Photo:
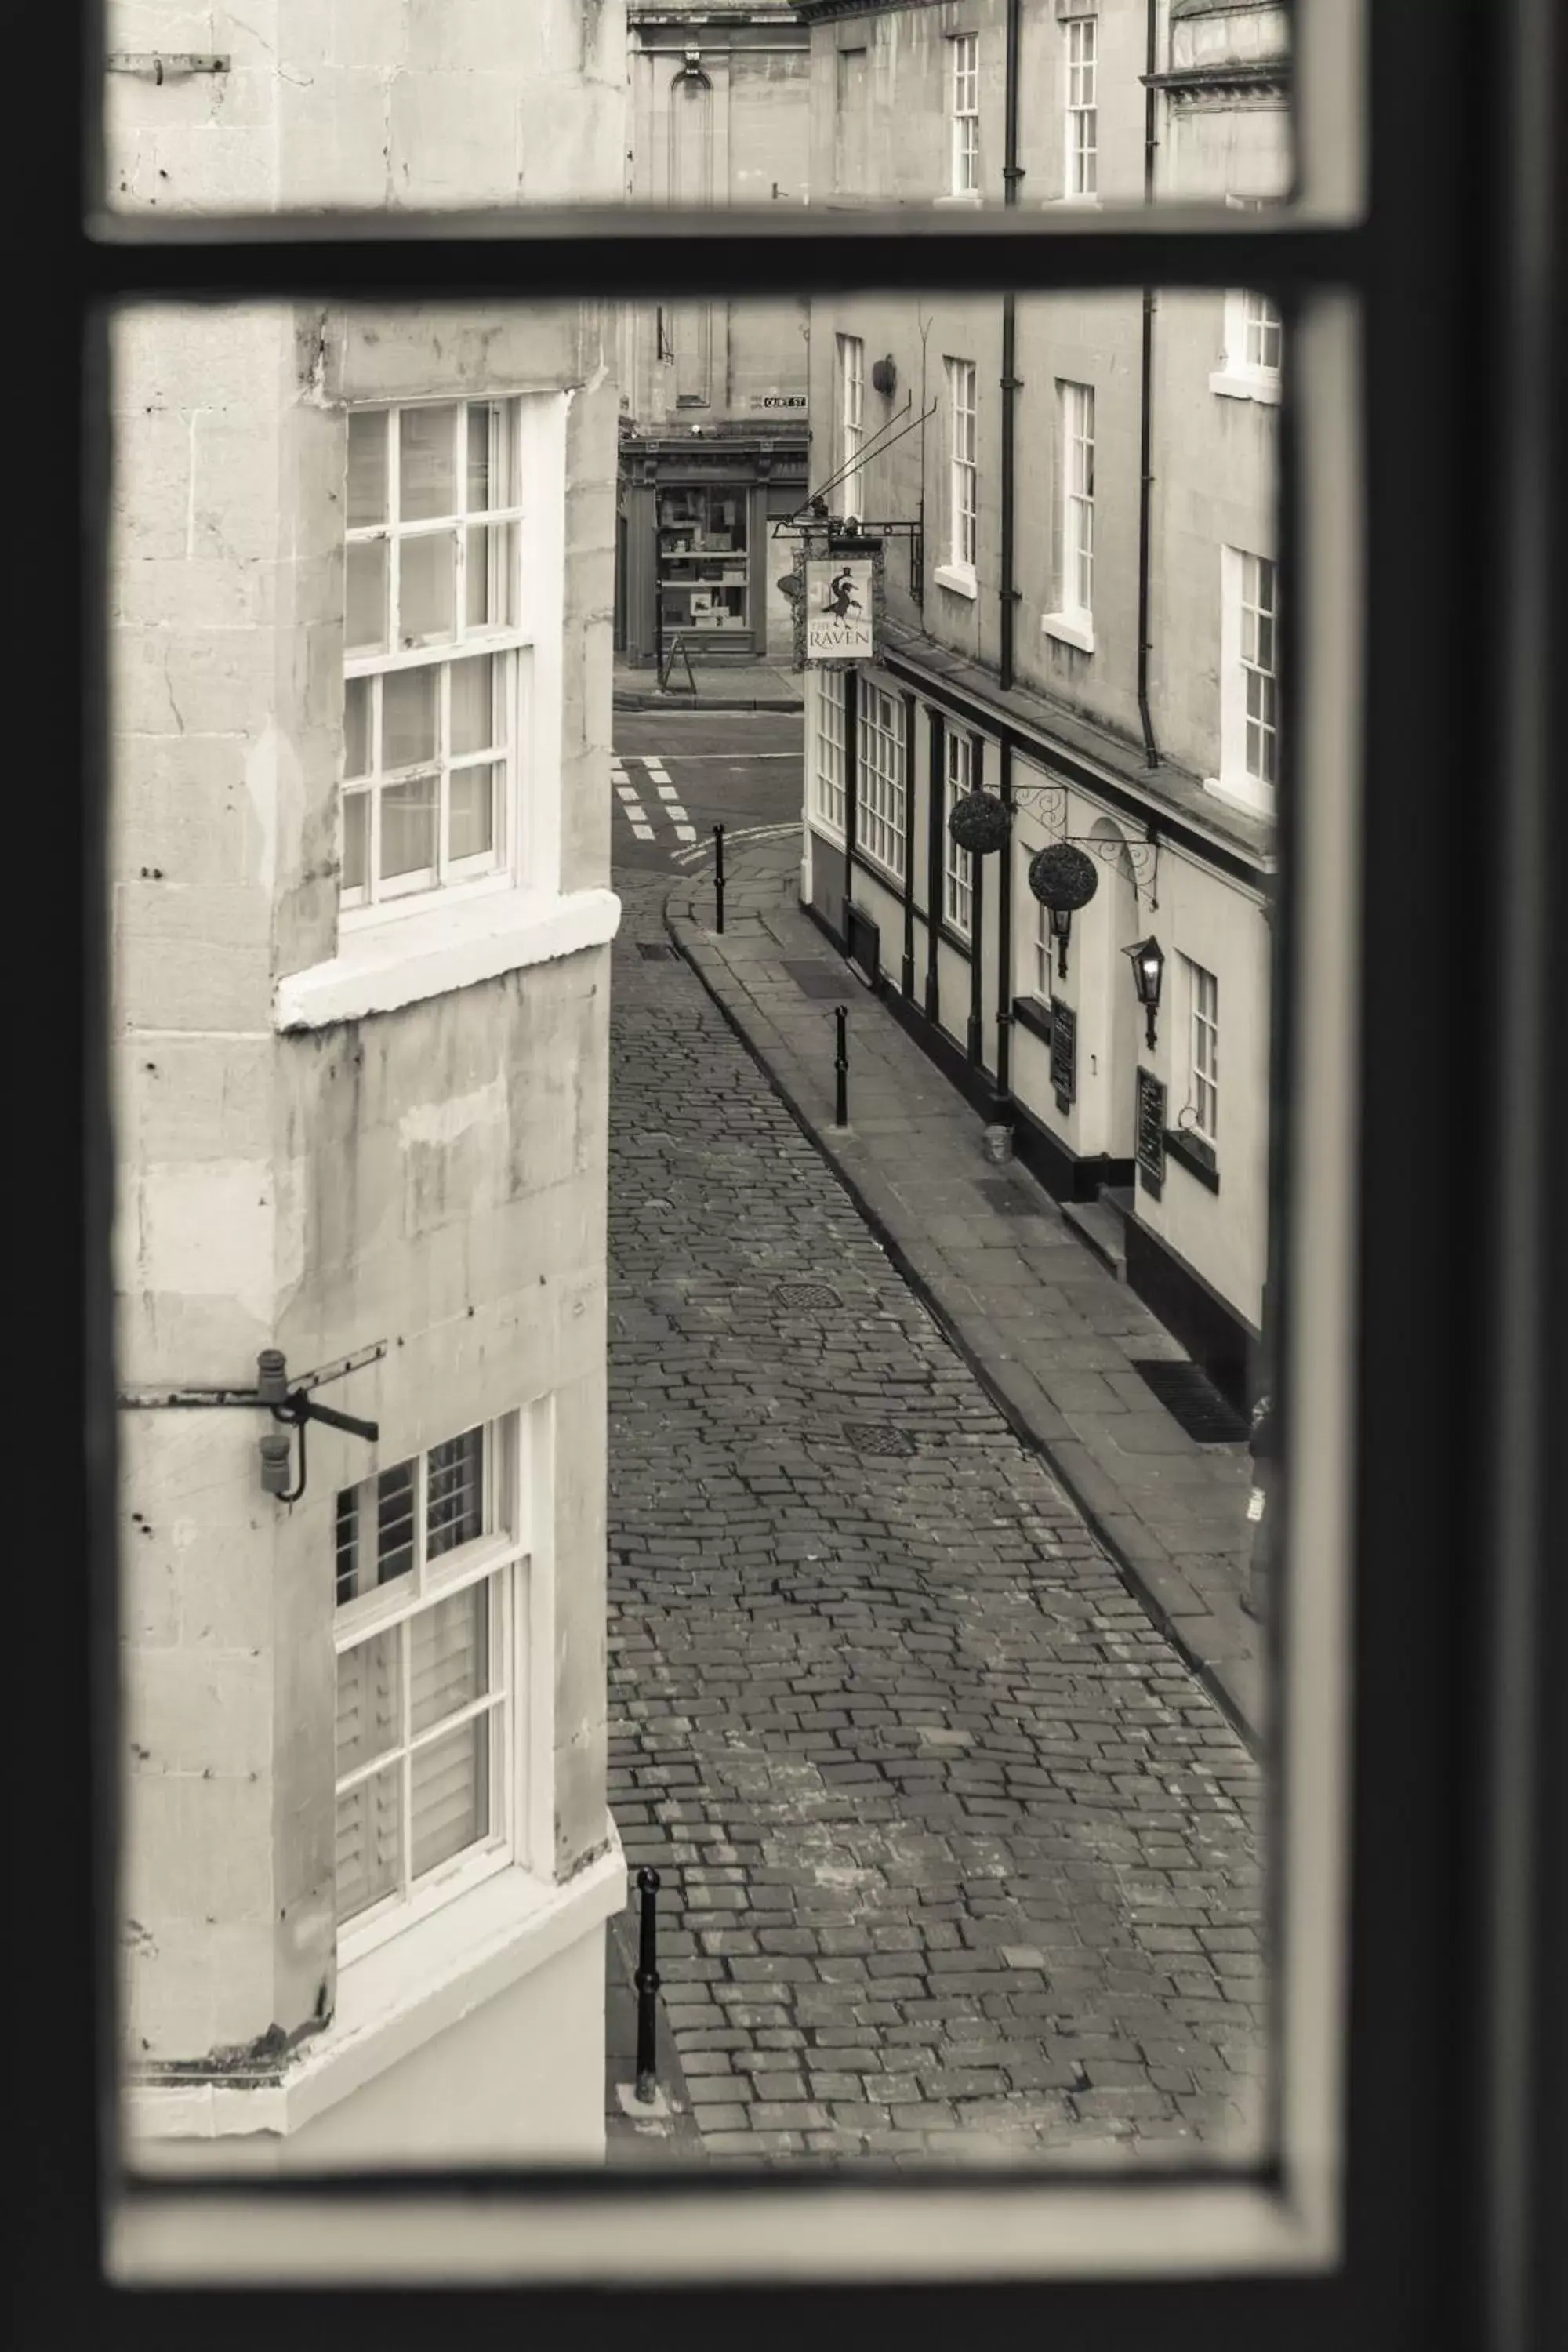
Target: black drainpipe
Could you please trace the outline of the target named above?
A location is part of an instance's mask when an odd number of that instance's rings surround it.
[[[1000,685],[1008,691],[1016,680],[1016,618],[1019,594],[1016,581],[1016,458],[1017,395],[1016,296],[1009,290],[1003,299],[1001,387],[1002,394],[1000,593]],[[1010,1059],[1012,942],[1012,845],[1010,837],[999,853],[996,933],[996,1085],[993,1118],[1005,1120],[1010,1109]],[[1023,172],[1019,160],[1021,0],[1007,0],[1005,25],[1004,201],[1006,207],[1016,207]],[[1004,734],[1000,757],[1000,791],[1005,805],[1012,804],[1011,742]]]
[[[1016,296],[1009,290],[1003,297],[1001,385],[1002,396],[1001,467],[1000,622],[1000,683],[1005,690],[1015,684],[1015,622],[1019,593],[1015,581],[1015,504],[1016,397],[1020,386],[1016,373]],[[1023,172],[1018,161],[1020,25],[1023,0],[1007,0],[1005,26],[1004,206],[1016,206]]]
[[[1154,290],[1147,286],[1142,294],[1140,442],[1139,600],[1137,661],[1137,693],[1147,767],[1156,769],[1160,757],[1153,731],[1149,699],[1152,369]],[[1158,0],[1147,0],[1144,145],[1144,202],[1150,205],[1154,200],[1157,92],[1152,79],[1158,69]]]

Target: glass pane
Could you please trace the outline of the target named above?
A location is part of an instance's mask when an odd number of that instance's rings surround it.
[[[416,1464],[409,1460],[381,1473],[376,1484],[377,1506],[377,1585],[383,1585],[412,1573],[415,1564]],[[384,861],[384,872],[387,871]]]
[[[400,1764],[375,1773],[338,1796],[336,1812],[336,1867],[337,1924],[341,1927],[397,1891],[404,1876],[402,1768]]]
[[[405,648],[440,642],[452,636],[454,625],[456,547],[455,534],[439,532],[401,539],[399,545],[400,580],[398,625],[400,644]]]
[[[347,891],[360,891],[365,887],[369,870],[370,794],[362,793],[345,795],[342,887]]]
[[[432,1449],[427,1465],[426,1555],[432,1559],[460,1544],[471,1541],[485,1531],[485,1433],[482,1425]]]
[[[499,412],[489,403],[470,403],[467,408],[467,511],[481,512],[491,506],[504,503],[504,498],[492,494],[492,438],[499,425]]]
[[[415,1751],[412,1760],[412,1875],[416,1879],[489,1834],[490,1815],[489,1762],[492,1735],[489,1716],[484,1716]]]
[[[437,777],[430,774],[384,788],[381,794],[380,875],[384,881],[435,871],[437,860],[439,794]]]
[[[503,628],[512,626],[515,605],[514,573],[516,559],[516,525],[507,524],[470,530],[468,534],[467,564],[466,624],[470,631],[486,627]]]
[[[340,1654],[338,1660],[336,1742],[336,1774],[341,1780],[402,1744],[403,1690],[402,1684],[402,1628],[395,1626]]]
[[[399,520],[404,522],[452,515],[457,509],[455,455],[458,410],[453,406],[404,408],[399,415]]]
[[[492,853],[496,846],[496,809],[498,790],[503,771],[497,765],[486,764],[453,770],[449,781],[448,854],[453,862]]]
[[[466,1707],[489,1691],[489,1633],[491,1585],[487,1581],[472,1585],[421,1612],[410,1623],[411,1729],[416,1736]]]
[[[344,777],[354,779],[369,774],[372,762],[372,713],[373,680],[358,677],[345,681],[344,709]]]
[[[479,654],[475,660],[453,662],[448,674],[452,681],[452,732],[450,747],[454,758],[460,758],[465,751],[486,751],[500,739],[496,730],[495,654]]]
[[[385,411],[350,411],[347,422],[347,473],[346,525],[350,530],[384,524],[388,520],[387,477],[388,417]]]
[[[352,542],[346,551],[345,651],[351,655],[386,651],[388,645],[388,551],[386,541]]]
[[[436,754],[440,670],[437,664],[417,668],[386,672],[382,678],[382,771],[388,772],[432,760]]]

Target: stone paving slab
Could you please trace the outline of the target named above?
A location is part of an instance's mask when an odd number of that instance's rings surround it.
[[[1197,1445],[1130,1368],[1137,1357],[1180,1360],[1183,1349],[1083,1241],[1047,1193],[1018,1165],[995,1170],[983,1157],[981,1119],[881,1003],[858,981],[800,905],[798,866],[738,853],[727,882],[725,934],[713,932],[710,897],[698,882],[678,884],[665,909],[669,934],[1019,1433],[1046,1456],[1137,1591],[1257,1753],[1267,1738],[1267,1684],[1260,1631],[1241,1602],[1247,1580],[1250,1465],[1245,1444]],[[805,996],[783,968],[786,961],[841,976],[848,1019],[848,1127],[835,1127],[833,1006]],[[1037,1212],[1026,1219],[1005,1213],[983,1188],[1003,1179]],[[730,935],[735,919],[763,919],[770,949]],[[1205,1564],[1201,1589],[1188,1572],[1194,1558]]]

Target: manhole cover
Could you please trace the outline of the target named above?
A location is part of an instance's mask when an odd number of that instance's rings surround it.
[[[1226,1399],[1201,1368],[1186,1361],[1136,1360],[1131,1365],[1184,1432],[1198,1444],[1232,1444],[1245,1441],[1248,1433],[1248,1421]]]
[[[1002,1214],[1019,1217],[1037,1216],[1041,1213],[1039,1206],[1031,1197],[1005,1179],[981,1180],[976,1188],[990,1206]]]
[[[848,973],[827,971],[816,964],[800,961],[785,961],[782,967],[806,996],[818,999],[842,1000],[846,994]]]
[[[863,1454],[879,1457],[911,1456],[915,1450],[913,1440],[906,1432],[890,1424],[869,1423],[847,1423],[843,1425],[843,1436],[847,1442]]]
[[[826,1285],[815,1282],[778,1284],[774,1289],[774,1298],[778,1306],[785,1309],[807,1311],[828,1309],[838,1307],[841,1303],[837,1294]]]
[[[676,961],[678,952],[675,948],[667,944],[647,941],[637,941],[637,952],[643,960],[652,961]]]

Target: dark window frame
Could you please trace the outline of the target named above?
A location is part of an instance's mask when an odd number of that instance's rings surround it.
[[[1564,960],[1568,814],[1549,773],[1551,672],[1568,634],[1544,521],[1563,473],[1549,392],[1562,382],[1563,26],[1553,0],[1497,0],[1479,45],[1468,12],[1370,0],[1372,204],[1361,226],[1268,229],[1267,278],[1288,297],[1320,282],[1353,285],[1366,305],[1369,662],[1363,840],[1361,1329],[1347,2263],[1335,2277],[650,2293],[615,2316],[644,2339],[681,2340],[712,2316],[859,2336],[871,2326],[1025,2326],[1065,2345],[1382,2348],[1445,2338],[1513,2352],[1568,2340],[1562,2231],[1552,2225],[1563,2091],[1563,1712],[1548,1677],[1563,1655],[1564,1577],[1549,1516],[1553,1432],[1568,1426],[1563,1262],[1549,1192],[1565,1150]],[[16,1947],[33,1979],[12,2036],[26,2205],[17,2233],[32,2341],[258,2343],[285,2324],[300,2344],[338,2343],[363,2298],[383,2345],[428,2343],[426,2299],[397,2293],[111,2292],[100,2278],[100,2214],[113,2131],[111,1879],[117,1799],[109,962],[104,809],[103,523],[108,486],[104,305],[117,299],[345,293],[405,300],[688,289],[934,285],[948,236],[962,239],[966,286],[1229,283],[1237,240],[1096,222],[1030,236],[973,216],[923,221],[919,239],[840,215],[799,227],[604,216],[496,236],[482,224],[378,221],[333,235],[280,217],[226,243],[220,225],[152,223],[94,238],[80,225],[102,94],[102,8],[42,11],[20,57],[47,136],[15,197],[47,261],[35,366],[13,369],[34,462],[23,473],[35,611],[76,617],[84,660],[79,691],[49,708],[24,814],[52,874],[82,875],[42,990],[13,1001],[14,1097],[47,1173],[27,1218],[28,1267],[81,1269],[26,1320],[30,1427],[68,1434],[42,1557],[21,1582],[29,1638],[16,1655],[56,1662],[31,1735]],[[476,2347],[595,2318],[592,2292],[451,2290],[457,2328]],[[1507,452],[1507,479],[1481,511],[1469,460],[1477,445]],[[81,530],[62,528],[60,484],[82,482]],[[1492,606],[1477,606],[1478,580],[1504,583]],[[50,384],[68,349],[75,391]]]

